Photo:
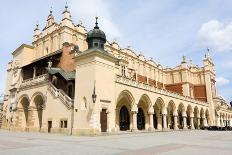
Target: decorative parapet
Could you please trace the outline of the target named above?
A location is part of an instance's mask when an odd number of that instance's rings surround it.
[[[20,86],[20,88],[22,88],[34,86],[48,81],[48,74],[42,74],[44,75],[36,76],[36,77],[25,80],[23,80]]]
[[[132,79],[125,77],[124,77],[120,75],[116,75],[116,81],[114,82],[129,86],[148,91],[163,95],[178,99],[189,102],[205,106],[209,104],[208,103],[193,99],[193,98],[187,96],[183,96],[174,92],[169,91],[165,89],[161,89],[147,84],[141,83]]]
[[[69,97],[62,89],[58,89],[51,83],[49,83],[49,87],[50,86],[48,89],[53,95],[61,100],[68,109],[71,109],[73,107],[74,101],[74,100]]]

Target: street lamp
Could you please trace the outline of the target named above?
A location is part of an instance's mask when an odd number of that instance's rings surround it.
[[[94,88],[92,96],[93,103],[97,102],[96,101],[97,96],[95,92],[95,80],[94,83]]]

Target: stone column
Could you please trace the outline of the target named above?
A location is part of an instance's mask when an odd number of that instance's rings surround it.
[[[167,125],[166,114],[162,114],[163,118],[163,130],[166,130],[167,129]]]
[[[183,129],[187,129],[187,116],[186,112],[182,112],[183,124]]]
[[[198,117],[197,120],[197,129],[201,128],[200,127],[200,117]]]
[[[194,119],[193,121],[194,117],[195,116],[190,116],[190,121],[191,129],[194,130],[195,129],[194,124]]]
[[[132,125],[132,131],[137,131],[138,130],[137,127],[137,111],[132,111],[132,116],[133,120]]]
[[[154,116],[154,108],[152,107],[150,107],[148,111],[149,119],[149,129],[147,130],[153,131],[154,129],[153,114]]]
[[[203,119],[203,127],[207,127],[207,122],[205,117],[201,118]]]
[[[36,69],[37,69],[35,65],[33,68],[33,78],[37,77],[36,76]]]
[[[223,124],[222,117],[220,117],[220,126],[223,127]]]
[[[174,130],[177,130],[178,129],[178,125],[177,118],[179,116],[175,115],[174,116]]]
[[[152,131],[154,130],[154,124],[153,119],[154,111],[153,113],[151,112],[147,113],[149,114],[149,124],[150,122],[149,126],[149,130]]]
[[[220,127],[221,126],[220,121],[220,116],[217,116],[217,126]]]
[[[187,116],[183,116],[183,129],[188,129],[187,126],[187,121],[186,120]]]

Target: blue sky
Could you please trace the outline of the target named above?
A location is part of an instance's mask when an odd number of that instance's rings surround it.
[[[129,44],[136,53],[142,52],[147,58],[152,56],[155,61],[160,63],[165,66],[173,67],[180,64],[182,56],[185,54],[188,60],[191,58],[195,64],[202,66],[204,55],[208,46],[211,50],[211,54],[216,67],[218,94],[224,96],[228,101],[232,100],[232,31],[232,0],[206,0],[202,1],[190,0],[148,0],[144,1],[138,0],[130,0],[126,1],[120,0],[68,0],[69,9],[70,9],[74,23],[78,24],[81,20],[89,31],[94,25],[94,17],[97,15],[100,19],[99,24],[101,29],[105,31],[109,40],[115,39],[120,43],[121,47],[127,47]],[[64,9],[66,0],[9,0],[7,1],[2,1],[0,7],[0,76],[0,92],[4,92],[6,77],[6,68],[7,64],[11,59],[11,53],[19,46],[23,43],[30,44],[32,41],[33,31],[37,22],[40,24],[40,30],[45,26],[47,16],[52,5],[53,13],[57,22],[61,21],[61,14]]]

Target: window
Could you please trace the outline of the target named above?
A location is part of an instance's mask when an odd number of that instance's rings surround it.
[[[67,124],[68,126],[67,121],[68,120],[61,120],[60,123],[60,128],[67,128]]]
[[[123,66],[122,64],[121,69],[122,76],[126,76],[126,68],[124,64]]]

